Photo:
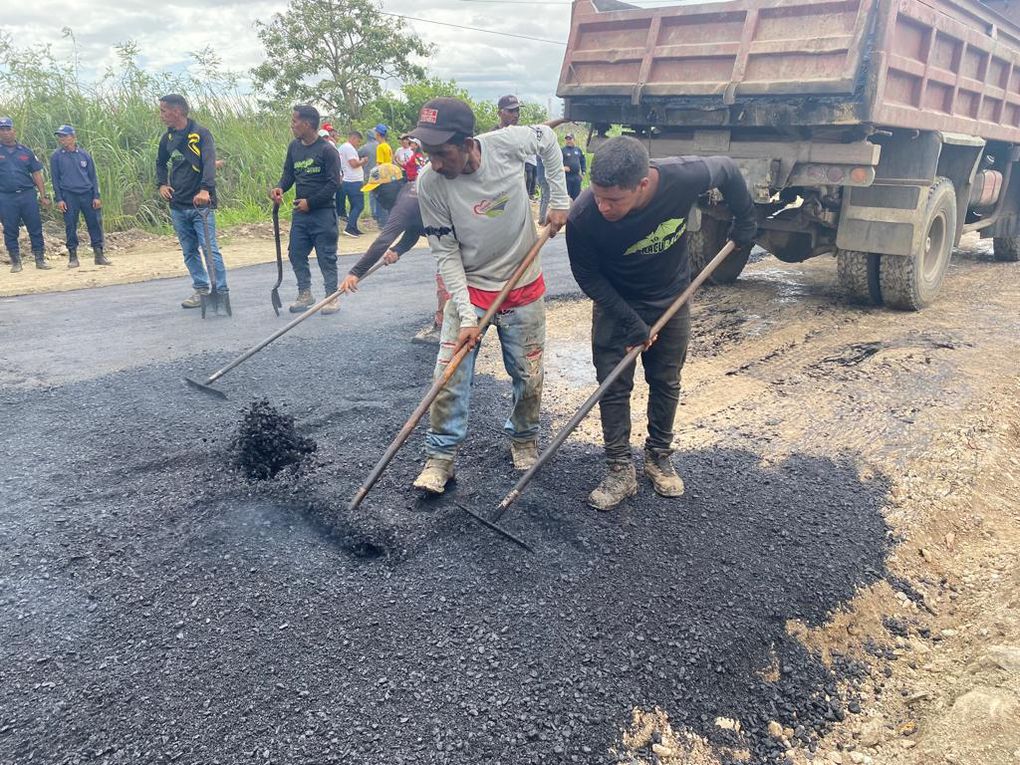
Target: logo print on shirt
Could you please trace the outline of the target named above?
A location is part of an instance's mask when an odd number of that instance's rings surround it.
[[[509,201],[509,193],[504,193],[493,200],[484,200],[474,205],[473,210],[475,215],[493,218],[501,216],[505,211]]]
[[[623,255],[649,255],[662,253],[674,245],[686,230],[686,218],[677,218],[665,221],[647,236],[632,245],[625,251]]]

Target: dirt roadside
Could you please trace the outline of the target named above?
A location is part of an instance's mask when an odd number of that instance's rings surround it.
[[[1016,345],[1020,329],[1020,269],[992,261],[987,243],[968,238],[956,254],[939,303],[918,314],[848,307],[835,288],[835,265],[826,258],[795,266],[770,259],[751,265],[735,287],[705,291],[697,300],[677,436],[681,472],[684,451],[723,443],[759,454],[763,463],[777,464],[793,453],[853,462],[862,476],[884,475],[892,487],[883,513],[891,529],[890,577],[864,590],[819,630],[790,622],[787,629],[827,661],[848,655],[868,669],[853,685],[852,713],[813,751],[797,743],[794,729],[774,726],[789,763],[866,763],[906,765],[1006,765],[1020,763],[1020,471],[1020,369]],[[594,387],[589,348],[590,307],[585,301],[550,304],[546,400],[559,426]],[[630,763],[714,763],[716,755],[686,731],[668,729],[669,710],[636,709],[634,728],[621,737],[621,749]],[[645,387],[638,385],[633,402],[635,445],[644,439]],[[584,421],[574,438],[600,443],[597,415]],[[501,375],[494,352],[485,371]],[[740,723],[720,717],[720,727]]]
[[[48,253],[47,262],[54,267],[50,270],[36,270],[30,258],[24,260],[24,270],[18,274],[8,273],[6,252],[0,254],[0,297],[65,291],[146,281],[152,279],[179,277],[187,274],[176,237],[155,235],[137,230],[108,235],[107,255],[114,264],[108,268],[93,264],[91,248],[84,244],[79,251],[81,266],[76,269],[67,269],[66,249]],[[272,224],[248,224],[228,228],[220,232],[218,239],[228,269],[276,261]],[[362,224],[365,235],[357,240],[341,236],[338,245],[341,257],[358,256],[364,252],[378,232],[373,223]],[[281,220],[283,257],[288,274],[290,269],[286,253],[288,223]]]

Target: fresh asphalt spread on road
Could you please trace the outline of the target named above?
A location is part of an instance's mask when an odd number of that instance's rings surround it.
[[[230,273],[234,317],[206,320],[176,306],[191,290],[184,279],[0,300],[0,411],[3,415],[0,521],[0,763],[220,763],[596,763],[617,761],[610,750],[634,708],[663,707],[675,723],[719,745],[750,749],[752,762],[779,762],[785,746],[767,734],[769,720],[791,728],[802,746],[856,708],[851,682],[859,668],[838,656],[829,667],[786,632],[788,619],[816,626],[860,587],[883,577],[888,533],[880,511],[888,487],[881,478],[863,481],[853,465],[805,455],[771,466],[750,452],[717,448],[678,454],[689,493],[680,501],[659,500],[646,487],[618,513],[595,514],[583,502],[602,466],[597,448],[570,441],[505,520],[538,550],[531,557],[475,524],[453,506],[458,501],[487,512],[515,481],[501,428],[509,403],[509,384],[479,375],[474,392],[471,433],[458,462],[458,479],[444,498],[423,501],[409,487],[422,459],[418,432],[353,518],[345,514],[346,503],[427,387],[436,349],[408,342],[434,309],[434,264],[418,251],[374,277],[332,317],[314,317],[223,380],[227,403],[188,390],[181,375],[204,376],[282,324],[269,305],[275,267],[257,266]],[[245,406],[262,397],[295,418],[298,431],[318,444],[297,470],[285,469],[271,481],[250,481],[230,466],[229,443]],[[560,240],[543,255],[551,297],[577,295]],[[740,733],[715,725],[718,716],[742,721]]]

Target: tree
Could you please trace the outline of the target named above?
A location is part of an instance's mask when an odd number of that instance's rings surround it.
[[[425,57],[434,50],[397,18],[381,15],[381,7],[373,0],[291,0],[285,12],[274,14],[269,22],[256,21],[257,34],[266,51],[267,61],[251,70],[256,89],[269,97],[269,103],[287,107],[298,102],[318,103],[333,115],[355,120],[360,117],[364,105],[381,94],[380,79],[416,80],[425,77],[425,69],[412,62],[413,57]]]
[[[400,131],[409,130],[416,125],[420,110],[423,104],[436,97],[455,97],[471,103],[468,93],[455,82],[432,78],[426,78],[403,83],[400,94],[388,92],[366,105],[362,118],[362,122],[374,124],[381,121]]]
[[[481,133],[493,129],[499,120],[495,101],[477,101],[472,99],[466,90],[453,80],[442,80],[434,77],[403,83],[400,94],[386,93],[365,106],[362,120],[366,125],[381,121],[402,131],[415,127],[422,104],[434,98],[441,97],[458,97],[470,105],[476,117],[476,132]],[[546,109],[539,104],[522,101],[520,124],[538,124],[548,120]]]

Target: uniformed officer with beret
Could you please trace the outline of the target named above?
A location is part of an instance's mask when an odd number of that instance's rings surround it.
[[[0,219],[2,223],[5,246],[10,256],[12,267],[10,272],[15,273],[22,271],[19,242],[20,225],[24,223],[28,231],[37,269],[50,269],[44,258],[44,242],[39,202],[48,207],[50,202],[46,194],[42,173],[43,166],[31,149],[18,143],[12,119],[8,117],[0,117]]]

